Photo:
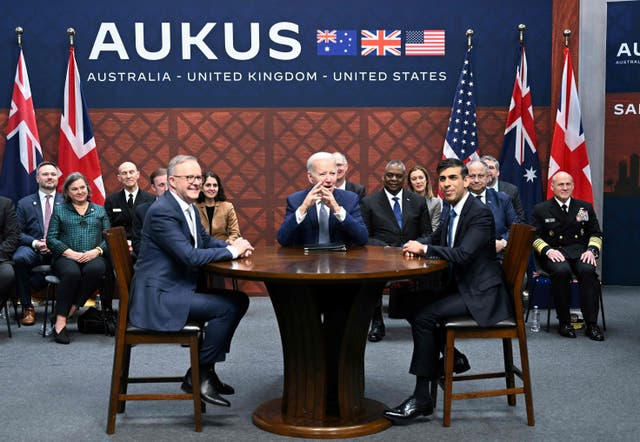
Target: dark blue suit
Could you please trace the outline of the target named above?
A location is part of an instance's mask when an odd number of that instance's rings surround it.
[[[437,336],[440,321],[448,317],[469,314],[483,327],[492,325],[510,316],[512,309],[508,292],[505,285],[501,266],[496,256],[495,245],[495,223],[491,212],[485,205],[470,194],[460,212],[453,247],[447,246],[450,204],[444,203],[440,224],[434,233],[417,241],[429,245],[427,252],[429,256],[437,256],[449,260],[451,282],[448,288],[448,296],[433,301],[427,296],[420,297],[424,302],[410,313],[408,319],[412,327],[414,342],[414,350],[410,372],[418,376],[432,377],[436,375],[435,370],[438,352],[443,347],[442,336]]]
[[[131,286],[129,319],[134,326],[155,331],[177,331],[190,320],[206,322],[205,340],[200,350],[200,364],[205,365],[224,360],[234,332],[240,320],[248,308],[248,297],[243,293],[219,289],[214,293],[196,293],[199,268],[210,262],[233,259],[225,242],[213,238],[205,231],[200,222],[198,211],[194,207],[195,223],[198,233],[197,248],[195,248],[184,213],[173,195],[168,191],[154,203],[150,205],[144,220],[140,249]]]
[[[39,265],[51,263],[51,255],[42,255],[32,248],[33,241],[44,239],[44,227],[43,210],[38,192],[24,197],[18,201],[16,212],[21,231],[20,238],[20,245],[13,255],[15,266],[17,289],[23,308],[32,307],[31,296],[31,286],[38,288],[44,286],[44,276],[40,274],[30,275],[31,269]],[[55,192],[52,209],[56,206],[63,204],[63,197]]]
[[[496,239],[503,239],[508,240],[509,231],[511,224],[519,222],[519,219],[512,204],[511,199],[506,193],[501,192],[497,192],[493,189],[487,187],[485,195],[486,204],[493,214],[496,227]]]
[[[286,215],[277,235],[278,242],[283,246],[289,246],[309,244],[317,244],[319,240],[319,227],[316,207],[312,207],[308,210],[305,219],[298,225],[295,213],[306,197],[311,188],[296,192],[287,197]],[[366,244],[368,237],[367,229],[361,215],[358,196],[353,192],[334,189],[334,197],[338,204],[344,208],[346,213],[345,221],[341,222],[332,214],[329,218],[330,241],[352,246],[360,246]]]

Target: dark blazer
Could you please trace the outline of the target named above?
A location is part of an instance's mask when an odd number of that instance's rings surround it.
[[[501,192],[506,193],[510,198],[515,211],[520,221],[527,222],[526,217],[519,194],[518,187],[506,181],[498,180],[498,191]]]
[[[302,223],[297,223],[295,212],[305,199],[311,188],[296,192],[288,196],[285,217],[278,231],[277,240],[283,246],[291,246],[318,243],[319,229],[317,213],[314,206],[309,209]],[[353,246],[360,246],[366,244],[368,237],[367,229],[362,217],[357,195],[353,192],[334,189],[334,196],[339,205],[346,210],[346,219],[342,223],[332,214],[329,218],[330,242],[339,242]]]
[[[130,322],[135,326],[151,330],[164,331],[177,331],[186,324],[189,312],[191,297],[195,295],[199,268],[211,261],[232,260],[232,253],[226,248],[227,244],[210,236],[201,225],[198,212],[194,209],[198,234],[197,249],[193,246],[188,224],[178,203],[172,194],[168,191],[149,207],[142,232],[142,240],[130,291]]]
[[[141,204],[134,208],[134,212],[132,221],[131,236],[131,242],[133,253],[134,259],[138,255],[140,246],[143,224],[145,216],[152,202],[146,202]]]
[[[487,207],[492,211],[496,227],[496,239],[503,239],[508,240],[509,231],[511,224],[520,222],[516,214],[510,198],[507,194],[501,192],[497,192],[493,189],[487,187],[485,195]]]
[[[20,228],[18,222],[14,205],[12,200],[8,198],[0,196],[0,262],[11,260],[14,252],[19,245],[20,237]],[[1,298],[4,294],[0,294]]]
[[[345,183],[345,190],[353,192],[357,194],[360,201],[366,196],[366,187],[358,183],[351,182],[347,180]]]
[[[495,223],[491,211],[480,201],[469,195],[460,213],[453,247],[447,247],[447,242],[450,205],[444,202],[440,225],[433,234],[418,241],[429,245],[427,252],[429,256],[442,257],[451,263],[452,276],[457,284],[457,289],[474,319],[483,327],[490,326],[512,315],[512,308],[507,289],[504,282],[502,267],[497,259],[495,247]]]
[[[571,198],[567,215],[563,212],[558,203],[553,198],[535,205],[532,214],[532,225],[536,228],[533,245],[534,249],[540,254],[542,259],[546,260],[546,253],[549,248],[553,248],[562,252],[568,259],[579,259],[582,253],[586,251],[588,247],[593,247],[600,253],[602,242],[602,233],[593,206],[587,202]]]
[[[402,229],[399,227],[385,191],[382,189],[367,196],[360,202],[363,219],[369,233],[368,245],[374,245],[399,247],[408,241],[423,237],[431,233],[431,222],[426,201],[423,196],[404,190],[402,200]]]
[[[141,204],[154,201],[156,197],[154,195],[139,189],[135,199],[133,209],[128,207],[125,190],[123,189],[118,192],[107,195],[104,206],[109,218],[111,226],[121,226],[125,227],[127,239],[131,239],[131,234],[132,222],[135,208]]]
[[[34,240],[40,240],[44,239],[44,225],[43,212],[40,199],[38,192],[24,197],[18,201],[17,208],[17,216],[21,231],[20,236],[20,246],[25,246],[31,248],[32,244]],[[59,206],[65,202],[62,195],[56,192],[53,200],[52,213],[55,206]]]

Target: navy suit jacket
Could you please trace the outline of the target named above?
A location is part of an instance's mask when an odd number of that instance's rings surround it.
[[[345,190],[353,192],[357,194],[359,198],[359,200],[362,200],[366,195],[366,187],[358,183],[351,182],[347,180],[345,183]]]
[[[109,218],[111,226],[124,226],[126,231],[127,239],[131,239],[132,222],[135,208],[144,203],[152,203],[156,197],[152,194],[139,189],[134,202],[133,208],[130,208],[127,203],[124,188],[118,192],[114,193],[107,196],[104,207]]]
[[[494,217],[496,228],[496,239],[503,239],[508,240],[509,231],[511,224],[519,222],[518,217],[511,202],[511,198],[506,194],[501,192],[497,192],[493,189],[487,188],[485,193],[486,199],[486,204],[492,212]]]
[[[302,223],[297,223],[295,212],[302,203],[311,189],[311,188],[296,192],[287,197],[287,206],[284,220],[279,229],[276,240],[283,246],[289,246],[309,244],[318,244],[319,228],[317,212],[314,206],[309,209]],[[353,192],[334,189],[334,196],[338,204],[346,210],[346,219],[342,223],[332,214],[329,218],[330,241],[352,246],[360,246],[366,244],[368,237],[368,232],[362,217],[357,195]]]
[[[42,207],[38,192],[24,197],[18,201],[16,212],[21,231],[20,238],[20,245],[23,246],[31,247],[34,240],[42,240],[44,237],[44,221]],[[58,206],[64,203],[62,195],[56,192],[53,199],[52,214],[55,206]]]
[[[141,245],[130,290],[130,305],[129,320],[135,326],[151,330],[164,331],[177,331],[186,324],[189,312],[191,297],[195,295],[199,268],[210,262],[232,259],[232,253],[226,248],[227,244],[210,236],[204,229],[200,221],[198,211],[194,208],[198,239],[195,249],[185,216],[175,198],[168,191],[153,204],[149,206],[143,227]]]
[[[429,245],[427,252],[429,256],[442,257],[450,262],[452,275],[457,285],[457,289],[474,319],[483,327],[490,326],[512,315],[512,304],[505,284],[501,265],[497,259],[495,247],[495,223],[491,211],[480,201],[469,194],[459,216],[453,247],[447,245],[450,204],[444,202],[440,225],[433,234],[418,241]]]
[[[384,189],[382,189],[365,197],[361,202],[362,216],[369,232],[369,245],[390,246],[399,247],[408,241],[423,237],[431,233],[431,222],[425,197],[406,190],[402,191],[402,230],[398,225],[395,216]]]
[[[524,210],[519,193],[518,187],[506,181],[498,180],[498,191],[507,194],[510,198],[515,211],[520,221],[527,222]]]

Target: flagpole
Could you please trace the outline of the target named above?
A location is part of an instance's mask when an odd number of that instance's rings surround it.
[[[71,46],[74,46],[74,40],[75,32],[74,28],[70,28],[72,27],[68,28],[66,32],[67,32]]]
[[[518,25],[519,39],[520,45],[523,45],[524,43],[524,32],[526,29],[526,25],[524,24],[520,24]]]
[[[23,32],[24,34],[23,28],[18,26],[18,27],[15,28],[15,31],[17,35],[17,43],[19,48],[22,48],[22,38]]]
[[[569,29],[565,29],[563,32],[563,34],[565,38],[565,47],[568,48],[569,46],[569,39],[571,35],[571,30]]]
[[[466,31],[467,43],[468,49],[471,49],[472,45],[472,38],[474,34],[474,33],[473,29],[469,29]]]

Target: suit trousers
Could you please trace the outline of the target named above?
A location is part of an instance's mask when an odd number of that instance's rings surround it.
[[[444,349],[444,331],[440,324],[446,318],[471,314],[468,309],[460,293],[455,293],[433,300],[433,295],[426,293],[424,294],[416,294],[416,298],[423,297],[424,301],[416,304],[415,309],[408,313],[407,320],[411,324],[414,346],[409,373],[434,380],[438,376],[437,365],[439,355]]]
[[[196,292],[191,298],[188,320],[205,323],[204,332],[204,338],[201,344],[199,353],[200,365],[209,366],[224,360],[230,349],[231,340],[240,321],[248,309],[249,303],[249,298],[244,292],[222,289],[215,289],[207,293]]]
[[[570,285],[574,274],[578,281],[580,304],[584,319],[587,324],[596,324],[599,307],[599,291],[600,289],[595,267],[582,261],[579,259],[567,259],[562,262],[553,262],[545,258],[540,265],[550,274],[551,284],[551,290],[556,310],[560,323],[570,324],[570,317],[571,289]]]
[[[37,252],[33,248],[26,246],[20,246],[14,254],[13,259],[15,263],[16,283],[17,292],[23,308],[32,307],[31,292],[31,288],[39,289],[45,286],[46,284],[43,274],[32,274],[30,270],[39,265],[47,264],[51,264],[51,254],[43,255]]]
[[[71,306],[74,305],[80,308],[103,283],[103,279],[105,275],[107,267],[105,259],[100,256],[86,263],[80,263],[62,256],[60,256],[53,261],[52,267],[55,275],[60,279],[60,283],[57,287],[56,292],[56,314],[62,316],[68,316]]]
[[[14,270],[13,266],[8,262],[0,262],[0,306],[3,304],[5,299],[8,299],[10,291],[15,279]]]

